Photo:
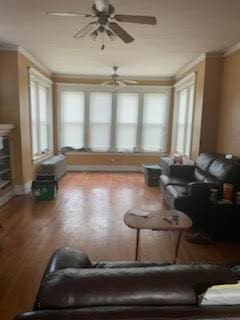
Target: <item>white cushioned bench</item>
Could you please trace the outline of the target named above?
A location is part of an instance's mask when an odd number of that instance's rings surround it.
[[[54,156],[49,159],[42,162],[38,175],[54,175],[56,180],[58,180],[67,172],[66,157],[63,155],[56,155],[58,156]]]

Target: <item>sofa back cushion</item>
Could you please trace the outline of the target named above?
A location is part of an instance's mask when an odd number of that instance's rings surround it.
[[[210,286],[215,284],[232,283],[236,283],[236,278],[233,272],[229,269],[217,266],[199,265],[178,265],[172,266],[137,268],[124,268],[98,269],[94,268],[86,269],[67,269],[48,274],[45,278],[40,288],[35,306],[37,310],[52,309],[64,309],[103,306],[131,306],[142,305],[146,306],[177,305],[197,305],[197,298],[198,294],[203,292]]]
[[[225,182],[231,183],[234,185],[240,185],[240,165],[236,162],[231,160],[223,159],[215,159],[211,164],[208,171],[211,177],[215,178],[224,183]]]
[[[207,153],[203,153],[197,158],[196,162],[196,166],[194,172],[194,179],[199,182],[204,182],[206,179],[208,175],[208,170],[210,166],[215,159],[215,156],[211,154]]]
[[[196,163],[196,168],[201,169],[201,170],[207,172],[211,164],[216,158],[214,155],[207,153],[203,153],[197,158]]]

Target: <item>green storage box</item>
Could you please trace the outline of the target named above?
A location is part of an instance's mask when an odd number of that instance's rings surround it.
[[[57,182],[54,180],[35,180],[32,185],[32,190],[35,195],[36,200],[41,201],[46,201],[53,200],[55,197],[57,190]]]

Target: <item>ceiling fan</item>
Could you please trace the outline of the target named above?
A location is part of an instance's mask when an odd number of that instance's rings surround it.
[[[91,8],[91,13],[70,12],[50,11],[47,12],[48,15],[56,16],[71,17],[77,17],[94,18],[95,20],[89,23],[75,34],[73,38],[82,38],[89,34],[90,37],[94,40],[100,35],[102,35],[103,40],[102,51],[105,47],[104,42],[104,36],[106,35],[113,41],[117,35],[124,43],[130,43],[134,41],[134,38],[116,22],[123,22],[143,24],[152,25],[156,25],[157,21],[155,17],[149,16],[130,15],[120,14],[115,14],[115,9],[109,2],[109,0],[94,0],[94,4]]]
[[[129,80],[121,79],[119,75],[117,73],[118,68],[117,66],[113,66],[114,73],[111,75],[111,79],[102,83],[101,82],[101,86],[110,86],[114,89],[112,90],[116,90],[120,87],[124,87],[128,85],[137,85],[138,83],[138,82],[133,80]]]

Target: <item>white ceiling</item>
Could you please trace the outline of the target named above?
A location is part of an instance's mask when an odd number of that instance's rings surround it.
[[[222,51],[236,43],[240,40],[240,0],[111,0],[117,13],[145,15],[153,15],[157,17],[158,22],[157,26],[150,26],[125,23],[120,24],[137,39],[132,44],[125,44],[118,39],[113,42],[108,42],[104,51],[100,51],[100,41],[93,42],[88,38],[76,40],[72,37],[75,32],[91,20],[87,18],[71,17],[55,17],[45,15],[48,10],[88,12],[94,0],[0,0],[0,40],[19,45],[41,61],[53,72],[58,73],[89,75],[109,75],[114,64],[120,67],[119,73],[126,76],[145,77],[167,77],[172,76],[184,66],[205,52]]]

